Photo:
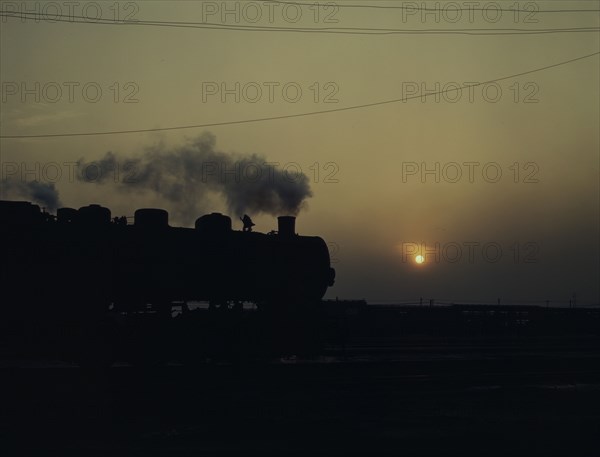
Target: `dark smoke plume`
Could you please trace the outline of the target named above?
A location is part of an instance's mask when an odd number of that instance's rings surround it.
[[[171,209],[179,219],[189,222],[210,208],[208,197],[212,194],[218,194],[224,199],[231,215],[267,213],[273,215],[296,215],[303,208],[305,200],[312,196],[308,177],[296,166],[278,167],[260,155],[228,154],[215,149],[216,137],[206,132],[182,147],[172,149],[159,146],[148,148],[143,155],[129,157],[108,152],[100,161],[87,163],[80,159],[79,166],[81,171],[79,179],[100,184],[116,182],[119,190],[125,192],[151,191],[171,202]]]
[[[15,179],[3,178],[0,186],[2,198],[14,200],[21,199],[34,202],[45,208],[49,211],[54,211],[61,206],[59,195],[54,183],[41,183],[37,181],[26,181]]]

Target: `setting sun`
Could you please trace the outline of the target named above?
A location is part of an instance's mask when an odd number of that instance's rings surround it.
[[[415,258],[416,263],[420,264],[424,263],[425,259],[422,255],[417,255]]]

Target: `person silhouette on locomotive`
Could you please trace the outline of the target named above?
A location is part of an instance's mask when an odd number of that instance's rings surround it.
[[[246,232],[250,232],[252,231],[252,227],[255,225],[247,214],[243,214],[245,215],[239,219],[243,222],[243,231]]]

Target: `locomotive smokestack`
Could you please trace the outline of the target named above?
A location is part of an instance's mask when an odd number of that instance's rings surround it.
[[[292,237],[296,235],[295,230],[295,222],[296,218],[293,216],[278,216],[278,232],[280,236],[288,237]]]

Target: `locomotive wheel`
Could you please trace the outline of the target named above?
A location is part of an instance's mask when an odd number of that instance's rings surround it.
[[[115,360],[117,336],[118,336],[117,326],[115,322],[108,317],[99,321],[87,322],[81,325],[79,338],[77,338],[76,359],[77,363],[82,367],[87,368],[107,368],[111,366]]]
[[[318,303],[312,301],[308,301],[296,305],[293,310],[294,328],[295,330],[291,348],[295,355],[303,357],[314,357],[321,353],[323,347],[320,328],[321,320]]]
[[[294,355],[302,357],[314,357],[322,351],[322,345],[320,333],[320,325],[319,302],[308,300],[290,300],[279,304],[271,303],[262,307],[262,325],[263,345],[265,352],[273,356]]]
[[[134,366],[142,368],[152,368],[161,366],[167,363],[169,359],[169,351],[166,344],[170,339],[165,328],[156,322],[138,322],[128,329],[125,341],[125,356],[128,362]]]

